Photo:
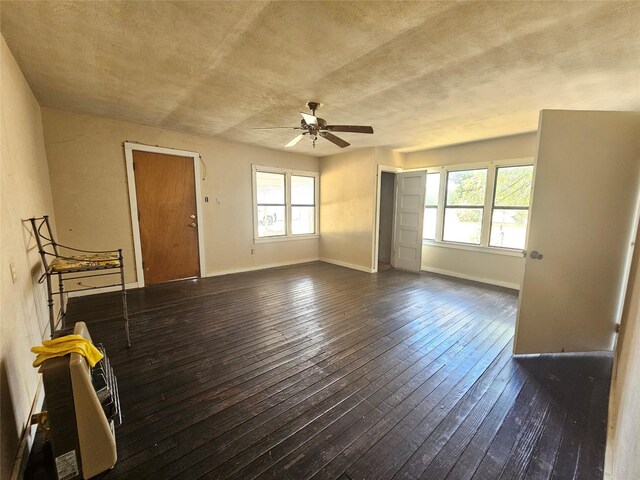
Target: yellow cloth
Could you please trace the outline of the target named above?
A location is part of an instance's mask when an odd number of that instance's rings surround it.
[[[56,339],[43,341],[41,346],[31,347],[31,351],[38,355],[33,363],[34,368],[38,366],[46,360],[51,358],[64,356],[71,353],[77,353],[84,356],[92,367],[103,358],[102,354],[91,342],[80,335],[67,335]]]
[[[121,266],[118,253],[94,253],[92,254],[78,254],[71,257],[57,257],[52,260],[49,267],[49,271],[53,273],[57,273],[76,270],[93,270],[101,268],[113,268]]]

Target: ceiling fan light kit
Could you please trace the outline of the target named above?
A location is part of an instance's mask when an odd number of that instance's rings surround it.
[[[290,128],[304,131],[284,146],[287,148],[297,145],[304,136],[308,134],[314,148],[318,138],[323,138],[342,148],[348,147],[351,144],[331,133],[332,132],[358,133],[373,134],[374,132],[372,126],[340,125],[328,125],[325,119],[316,116],[316,111],[321,104],[318,102],[309,101],[307,105],[311,112],[311,114],[300,112],[302,119],[299,127],[270,127],[273,128]]]

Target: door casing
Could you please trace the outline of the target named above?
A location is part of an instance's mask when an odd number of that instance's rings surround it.
[[[132,230],[134,242],[134,250],[138,287],[145,287],[144,272],[142,264],[142,250],[140,232],[140,227],[137,214],[138,208],[135,181],[135,173],[133,167],[133,151],[140,151],[185,157],[193,159],[194,173],[194,182],[196,198],[196,208],[198,223],[198,240],[199,262],[200,278],[206,276],[205,263],[204,232],[204,225],[201,202],[200,175],[200,155],[196,152],[187,151],[141,144],[132,142],[124,142],[130,210]]]

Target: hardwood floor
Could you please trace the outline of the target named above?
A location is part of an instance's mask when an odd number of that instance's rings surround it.
[[[611,357],[604,354],[527,356],[515,359],[511,354],[517,299],[513,291],[430,274],[412,274],[391,270],[372,275],[319,262],[283,268],[160,285],[128,293],[133,347],[126,350],[118,293],[72,299],[69,303],[69,321],[85,320],[95,341],[104,343],[119,381],[124,420],[116,432],[119,461],[106,478],[194,479],[198,478],[357,479],[602,479]]]

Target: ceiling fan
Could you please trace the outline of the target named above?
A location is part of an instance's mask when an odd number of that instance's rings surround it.
[[[299,127],[270,127],[262,129],[281,128],[289,128],[303,131],[288,143],[284,147],[294,147],[307,134],[312,142],[314,149],[316,141],[319,137],[327,140],[342,148],[348,147],[351,144],[331,133],[332,132],[338,132],[359,133],[374,134],[372,126],[338,125],[327,125],[326,120],[316,116],[316,111],[321,103],[309,101],[307,105],[312,112],[311,114],[300,112],[302,119]]]

